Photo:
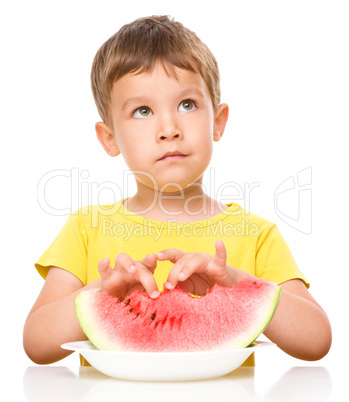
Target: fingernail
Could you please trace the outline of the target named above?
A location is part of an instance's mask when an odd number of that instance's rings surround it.
[[[130,269],[131,272],[135,272],[137,269],[138,268],[134,265],[131,265],[129,269]]]
[[[158,258],[163,258],[164,257],[164,253],[160,252],[158,253],[157,254]]]
[[[173,289],[174,287],[171,283],[167,282],[166,281],[165,285],[167,289]]]
[[[178,275],[178,277],[181,281],[182,280],[185,278],[185,274],[182,272],[181,271]]]
[[[151,294],[151,298],[155,298],[159,297],[160,293],[159,291],[153,291]]]

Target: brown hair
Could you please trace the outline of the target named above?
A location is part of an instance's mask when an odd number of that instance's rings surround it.
[[[153,16],[135,20],[131,23],[124,26],[101,46],[94,59],[91,74],[92,90],[99,114],[105,123],[112,127],[109,115],[110,94],[114,83],[119,79],[129,73],[147,73],[152,71],[156,62],[161,62],[168,75],[175,76],[175,67],[200,73],[209,90],[215,111],[220,102],[220,81],[217,61],[207,46],[191,31],[178,22],[166,16]]]

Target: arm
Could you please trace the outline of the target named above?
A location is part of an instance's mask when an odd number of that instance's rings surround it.
[[[24,348],[29,358],[39,364],[50,364],[67,356],[72,352],[61,349],[60,345],[67,342],[83,340],[87,339],[83,332],[75,315],[74,300],[81,290],[101,286],[100,280],[95,281],[84,287],[81,281],[71,273],[62,269],[55,267],[51,267],[49,271],[44,285],[26,320],[23,335],[23,342]]]
[[[264,333],[270,340],[278,345],[285,352],[294,357],[305,360],[319,360],[327,354],[330,348],[332,339],[330,323],[324,311],[307,290],[303,282],[296,279],[282,283],[282,290],[279,304],[272,320]]]
[[[296,279],[285,282],[282,286],[280,301],[272,320],[264,332],[267,337],[284,351],[294,357],[305,360],[319,360],[327,354],[331,345],[331,327],[325,312],[310,294],[301,280]],[[241,270],[233,267],[226,263],[226,252],[223,242],[217,240],[215,257],[204,253],[186,253],[180,250],[170,249],[158,253],[159,260],[168,259],[174,263],[167,280],[166,287],[171,288],[178,286],[191,293],[203,295],[215,282],[222,286],[232,286],[247,276],[253,276]]]
[[[74,300],[81,291],[93,288],[100,288],[104,292],[123,297],[134,289],[145,290],[153,297],[157,297],[159,293],[153,274],[157,261],[154,253],[145,257],[140,261],[134,261],[126,254],[119,254],[115,260],[115,267],[111,269],[108,258],[102,259],[99,263],[98,268],[101,278],[94,281],[84,287],[81,281],[68,271],[55,267],[50,268],[44,285],[28,316],[24,326],[23,341],[24,348],[29,358],[39,364],[49,364],[57,361],[73,353],[60,348],[61,344],[74,341],[78,341],[87,339],[80,326],[75,313]]]

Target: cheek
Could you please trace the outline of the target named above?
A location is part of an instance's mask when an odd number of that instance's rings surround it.
[[[145,141],[146,136],[143,130],[131,127],[128,124],[127,127],[123,126],[119,126],[117,130],[115,130],[116,135],[116,139],[121,153],[125,161],[130,168],[134,166],[138,166],[140,161],[142,161],[142,157],[147,151],[147,146],[149,142]]]
[[[195,117],[193,113],[193,120],[191,123],[192,127],[195,127],[201,134],[201,135],[205,140],[214,138],[213,137],[214,125],[214,116],[212,112],[206,108],[199,111]]]
[[[122,154],[126,163],[131,170],[141,170],[145,167],[144,163],[146,159],[145,158],[146,153],[147,155],[147,150],[143,147],[139,147],[139,143],[137,147],[136,143],[131,143],[124,147]]]
[[[212,153],[213,145],[213,124],[210,119],[206,118],[207,119],[202,119],[196,120],[195,124],[192,127],[191,134],[188,135],[188,139],[192,144],[194,146],[198,149],[204,154],[210,155]]]
[[[212,157],[213,151],[213,145],[212,140],[210,140],[204,143],[201,147],[200,152],[203,163],[203,164],[207,166],[209,164]]]

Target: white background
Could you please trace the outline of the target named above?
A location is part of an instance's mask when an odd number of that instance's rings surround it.
[[[301,269],[311,283],[311,292],[328,313],[333,329],[333,346],[330,354],[321,361],[310,364],[331,367],[348,360],[345,324],[348,316],[348,184],[349,38],[349,7],[346,1],[195,1],[70,1],[51,2],[34,0],[0,3],[1,76],[1,217],[2,241],[1,344],[4,348],[6,364],[12,369],[32,364],[22,350],[22,330],[25,318],[44,282],[33,265],[52,241],[68,216],[58,214],[61,209],[74,210],[85,204],[114,202],[114,195],[108,188],[108,181],[116,183],[120,191],[116,198],[133,194],[134,184],[123,185],[123,172],[127,168],[121,158],[109,158],[96,139],[93,126],[99,119],[91,93],[89,79],[92,60],[99,46],[123,25],[139,17],[155,14],[169,14],[195,32],[210,48],[219,62],[222,81],[222,100],[230,105],[230,119],[222,141],[216,145],[212,163],[216,180],[205,178],[212,196],[216,194],[220,186],[230,182],[236,183],[225,192],[234,201],[276,223],[289,245]],[[280,195],[278,208],[284,215],[278,215],[274,203],[276,191],[281,184],[306,168],[307,182],[299,202],[297,189]],[[64,174],[80,175],[79,182],[68,177],[57,177],[48,182],[45,189],[46,205],[57,209],[57,214],[49,213],[38,201],[38,185],[43,176],[55,170],[64,170]],[[258,364],[272,365],[279,364],[303,365],[302,361],[294,360],[277,349],[269,354],[261,354]],[[259,184],[250,193],[249,201],[237,192],[246,185]],[[79,365],[75,355],[58,364],[63,365]],[[296,228],[290,226],[293,217]]]

